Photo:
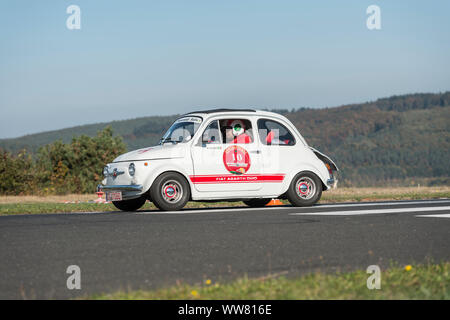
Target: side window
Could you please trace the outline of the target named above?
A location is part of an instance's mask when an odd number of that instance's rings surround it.
[[[289,130],[283,125],[275,121],[266,119],[259,119],[257,123],[258,123],[258,131],[261,143],[265,145],[271,145],[284,146],[282,145],[290,146],[295,145],[295,140],[293,136]]]
[[[223,119],[219,121],[220,126],[220,130],[224,139],[224,144],[248,144],[253,143],[254,139],[251,122],[246,119],[241,119],[231,118],[229,119]]]
[[[205,144],[218,144],[222,143],[221,140],[221,136],[220,131],[218,126],[218,122],[219,121],[215,120],[214,121],[210,123],[203,133],[202,138],[202,143]]]

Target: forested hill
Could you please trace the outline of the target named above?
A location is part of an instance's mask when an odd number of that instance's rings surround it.
[[[384,183],[417,185],[450,183],[450,91],[442,94],[416,94],[392,97],[378,100],[370,103],[358,104],[318,110],[306,109],[286,114],[301,132],[309,144],[330,155],[338,164],[342,170],[342,176],[347,184],[370,185],[380,185]]]
[[[342,170],[341,175],[342,181],[347,185],[355,184],[362,185],[379,185],[385,182],[396,184],[420,184],[449,183],[450,171],[450,92],[436,94],[412,94],[380,99],[376,101],[330,108],[316,109],[305,108],[289,110],[274,110],[288,117],[298,128],[309,144],[331,156]],[[0,140],[0,148],[15,152],[23,148],[35,151],[41,146],[60,139],[68,143],[73,136],[84,134],[91,136],[104,127],[111,125],[115,133],[122,136],[129,149],[134,149],[155,144],[177,115],[162,117],[150,117],[88,125],[30,135],[18,138]]]

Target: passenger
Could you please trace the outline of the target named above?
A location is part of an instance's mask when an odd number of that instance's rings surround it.
[[[224,127],[225,131],[225,137],[226,143],[243,144],[253,143],[252,142],[252,138],[246,133],[245,132],[245,127],[242,122],[243,121],[237,120],[231,122],[231,126],[226,126]]]
[[[233,143],[235,136],[233,135],[233,131],[231,126],[226,126],[222,129],[224,130],[225,142],[225,143],[229,144]]]

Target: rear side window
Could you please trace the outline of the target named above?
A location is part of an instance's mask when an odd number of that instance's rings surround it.
[[[258,132],[261,143],[265,145],[286,146],[290,146],[295,145],[295,140],[293,136],[289,130],[285,126],[278,122],[272,120],[266,119],[259,119],[257,123],[258,125]]]

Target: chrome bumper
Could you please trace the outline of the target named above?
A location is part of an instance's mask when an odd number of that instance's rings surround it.
[[[327,180],[327,185],[332,188],[333,188],[333,189],[337,187],[337,184],[338,180],[333,178],[331,178]]]
[[[125,191],[130,192],[128,191],[134,192],[140,192],[143,190],[143,186],[141,185],[98,185],[97,188],[97,192],[108,191]]]

